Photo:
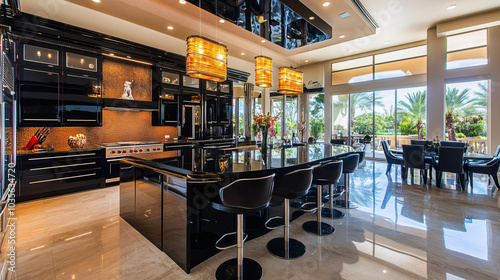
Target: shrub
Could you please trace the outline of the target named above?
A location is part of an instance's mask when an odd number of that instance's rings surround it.
[[[466,138],[465,134],[461,133],[457,133],[456,136],[458,138]]]

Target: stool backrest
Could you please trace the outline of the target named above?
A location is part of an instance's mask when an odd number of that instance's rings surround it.
[[[440,146],[438,149],[438,164],[437,168],[439,171],[457,173],[463,173],[464,155],[464,149],[460,147],[452,147]]]
[[[262,177],[239,179],[223,187],[218,191],[222,202],[224,205],[234,207],[246,209],[256,209],[268,206],[271,199],[274,185],[274,180],[275,174]]]
[[[358,166],[359,162],[360,155],[357,153],[353,154],[351,154],[341,158],[343,162],[343,173],[354,173]]]
[[[404,165],[406,168],[410,168],[425,169],[425,167],[424,146],[420,145],[403,145],[403,153]]]
[[[290,172],[280,176],[276,180],[276,184],[274,190],[275,193],[283,194],[287,193],[283,197],[290,198],[296,198],[304,195],[308,192],[312,182],[313,177],[313,173],[314,167],[309,168],[301,169]]]
[[[320,179],[325,180],[325,184],[336,184],[340,178],[342,174],[343,168],[343,161],[341,160],[337,160],[339,161],[334,161],[326,163],[325,163],[314,169],[314,173],[313,178],[314,180],[318,180]]]

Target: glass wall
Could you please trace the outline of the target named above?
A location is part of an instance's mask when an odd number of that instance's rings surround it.
[[[271,99],[271,115],[276,117],[279,113],[279,116],[275,124],[276,135],[275,136],[276,139],[281,139],[282,137],[282,130],[283,124],[282,126],[283,118],[283,105],[282,107],[283,96],[282,95],[278,96],[272,96]]]
[[[425,139],[426,109],[426,87],[413,87],[415,88],[392,89],[372,92],[356,93],[346,95],[332,96],[332,138],[339,138],[348,139],[348,143],[360,149],[365,149],[367,157],[381,158],[385,157],[382,146],[382,141],[387,140],[391,149],[399,148],[404,144],[410,144],[411,139]],[[367,135],[371,137],[371,143],[363,143],[362,139]]]
[[[324,92],[319,94],[308,94],[309,100],[308,99],[309,107],[309,118],[308,122],[309,126],[309,136],[315,138],[319,142],[324,142]]]
[[[476,81],[459,83],[452,83],[446,84],[445,103],[446,109],[445,116],[445,134],[446,140],[464,142],[468,143],[470,152],[487,154],[487,135],[488,99],[490,84],[489,80],[480,80]]]
[[[285,106],[285,122],[286,124],[285,129],[285,133],[284,137],[289,138],[293,136],[293,135],[297,135],[298,112],[298,95],[285,95],[286,101]]]
[[[455,35],[447,37],[447,70],[469,67],[484,65],[488,64],[487,32],[487,29]]]

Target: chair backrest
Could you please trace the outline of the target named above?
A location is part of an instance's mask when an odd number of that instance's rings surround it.
[[[359,154],[357,153],[353,154],[351,154],[341,158],[343,162],[343,173],[354,173],[356,170],[358,166],[359,162]]]
[[[404,165],[406,168],[410,168],[425,169],[425,167],[424,146],[420,145],[415,145],[411,144],[413,145],[403,145],[403,155]]]
[[[384,153],[385,156],[387,161],[388,161],[395,158],[395,157],[389,149],[389,145],[387,141],[385,140],[381,142],[382,144],[383,149]]]
[[[498,145],[495,153],[493,156],[494,157],[499,157],[500,153],[500,145]]]
[[[336,161],[330,162],[323,164],[320,166],[315,168],[314,171],[313,176],[313,180],[325,180],[323,184],[336,184],[340,178],[342,174],[343,170],[343,162],[342,160],[338,160]]]
[[[239,179],[223,187],[219,191],[219,193],[222,203],[227,206],[248,209],[257,209],[268,206],[273,192],[275,173],[267,176],[262,177]]]
[[[300,169],[287,173],[276,178],[276,184],[273,193],[279,196],[291,199],[300,197],[307,194],[312,182],[313,178],[313,169],[315,172],[315,167],[309,167],[311,168]]]
[[[463,173],[464,155],[464,149],[461,147],[454,147],[440,146],[438,149],[438,157],[439,157],[437,169],[440,171],[446,172],[459,173]]]
[[[345,145],[346,140],[344,139],[331,139],[330,142],[332,144]]]
[[[426,144],[431,143],[431,141],[427,140],[411,140],[411,145],[420,145],[425,147],[425,145],[428,145]]]
[[[466,147],[466,143],[464,142],[448,141],[441,141],[440,144],[441,146],[454,147],[459,147],[463,148]]]

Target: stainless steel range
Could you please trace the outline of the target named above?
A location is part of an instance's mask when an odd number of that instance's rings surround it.
[[[116,142],[114,143],[106,143],[101,145],[106,148],[106,158],[122,158],[128,155],[133,154],[144,153],[148,153],[163,152],[163,145],[159,142]]]
[[[113,143],[107,143],[100,145],[106,149],[106,164],[105,168],[106,180],[106,186],[112,185],[119,184],[120,180],[120,165],[119,161],[129,155],[149,153],[154,153],[163,152],[163,144],[159,142],[117,142]]]

